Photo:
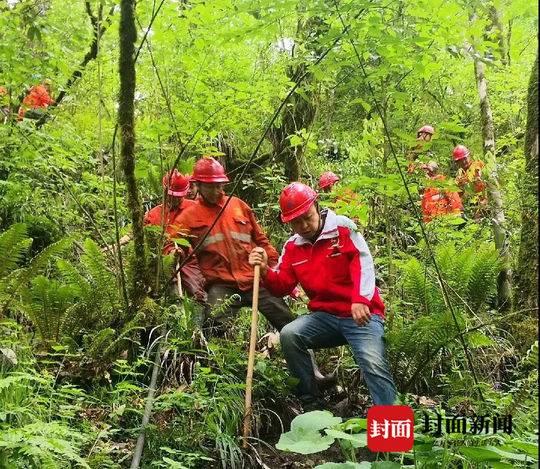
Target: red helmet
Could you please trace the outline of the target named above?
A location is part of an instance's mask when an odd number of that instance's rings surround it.
[[[319,184],[318,182],[319,189],[323,189],[327,187],[331,187],[334,184],[340,180],[340,178],[334,173],[330,171],[329,171],[322,173],[319,179]]]
[[[189,189],[189,176],[185,176],[180,173],[175,169],[171,172],[173,173],[169,172],[164,175],[162,181],[163,188],[167,188],[167,193],[172,196],[177,197],[184,197],[187,193]]]
[[[229,182],[229,180],[222,165],[212,157],[204,156],[196,162],[191,180],[201,182],[214,183]]]
[[[452,152],[453,158],[456,161],[466,158],[470,155],[470,151],[469,150],[466,146],[462,145],[457,145]]]
[[[311,187],[299,182],[293,182],[284,188],[281,193],[279,201],[281,212],[281,219],[285,224],[306,213],[317,199],[318,195]]]
[[[429,125],[425,125],[420,128],[419,128],[417,132],[417,136],[419,136],[420,133],[426,133],[431,135],[435,134],[433,133],[435,132],[433,127]]]

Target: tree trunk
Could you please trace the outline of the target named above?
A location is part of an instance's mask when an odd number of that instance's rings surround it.
[[[282,120],[279,127],[273,127],[268,134],[269,139],[272,143],[274,156],[276,160],[282,162],[284,166],[284,174],[286,179],[290,182],[299,180],[300,176],[299,159],[303,152],[303,146],[291,147],[289,137],[302,129],[306,129],[311,126],[315,116],[315,109],[311,100],[311,92],[305,91],[303,94],[295,93],[290,97],[290,103],[283,108],[282,115]],[[293,71],[288,72],[292,81],[301,77],[305,71],[305,65],[301,64]],[[305,84],[310,82],[310,75],[304,79]]]
[[[494,5],[490,5],[488,11],[493,30],[492,33],[493,38],[495,39],[499,47],[499,52],[501,63],[506,66],[508,63],[508,56],[507,43],[504,36],[504,29],[501,20],[499,12]]]
[[[529,83],[527,104],[528,110],[524,152],[525,156],[525,172],[522,187],[522,222],[515,293],[516,303],[520,309],[538,308],[538,218],[538,155],[539,151],[538,120],[538,53],[534,64]]]
[[[492,224],[495,244],[503,263],[498,279],[498,301],[500,309],[508,309],[511,305],[511,283],[510,256],[502,196],[500,189],[495,154],[495,139],[493,118],[488,95],[488,85],[485,75],[485,65],[476,55],[474,61],[476,79],[480,101],[480,106],[482,127],[484,159],[491,169],[487,179],[487,187],[492,213]]]
[[[118,115],[118,121],[121,137],[121,164],[127,187],[127,204],[131,214],[134,245],[133,280],[131,296],[133,307],[137,306],[145,294],[145,258],[143,220],[143,212],[134,171],[135,167],[134,97],[136,78],[134,57],[136,33],[134,10],[135,0],[121,0],[121,15],[119,31],[120,39],[120,50],[119,63],[120,85]]]

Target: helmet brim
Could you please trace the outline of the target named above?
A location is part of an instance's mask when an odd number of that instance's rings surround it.
[[[174,191],[170,189],[167,191],[168,195],[175,197],[182,197],[186,196],[189,191],[189,186],[188,188],[182,191]]]
[[[292,211],[286,214],[281,213],[280,217],[283,223],[288,223],[297,218],[307,213],[318,197],[318,193],[316,195],[307,200],[301,205]]]
[[[207,177],[209,178],[202,177],[192,178],[192,181],[196,182],[213,183],[221,183],[230,182],[229,178],[226,176],[220,176],[216,177]]]

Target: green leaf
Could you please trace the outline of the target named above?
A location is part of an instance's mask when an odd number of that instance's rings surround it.
[[[356,448],[363,447],[367,446],[367,433],[360,433],[352,434],[344,432],[340,430],[330,429],[326,429],[325,432],[328,435],[339,439],[346,440],[351,442],[353,447]]]
[[[400,469],[401,467],[402,466],[398,463],[389,461],[378,461],[380,462],[376,462],[372,463],[372,469]]]
[[[334,441],[334,438],[330,436],[322,436],[318,431],[301,429],[296,429],[296,430],[285,433],[281,435],[276,447],[278,450],[295,452],[301,454],[310,454],[323,451],[329,448]]]
[[[528,455],[524,454],[520,454],[507,451],[505,451],[497,447],[491,446],[487,446],[488,449],[496,453],[502,457],[506,459],[508,459],[518,461],[524,461],[532,459]]]
[[[468,458],[476,462],[498,461],[502,458],[498,453],[484,447],[462,447],[458,450]]]
[[[317,431],[334,426],[342,422],[341,417],[334,417],[329,411],[323,411],[317,410],[302,414],[294,418],[291,424],[291,431],[300,430],[308,430]]]
[[[351,462],[338,463],[328,462],[320,465],[316,465],[314,469],[368,469],[372,467],[372,463],[364,461],[359,463]]]

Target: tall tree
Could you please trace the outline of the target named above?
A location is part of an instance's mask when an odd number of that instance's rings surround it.
[[[135,15],[134,17],[135,0],[121,0],[121,14],[119,31],[120,41],[119,67],[120,83],[118,114],[118,124],[121,136],[121,164],[127,187],[127,205],[131,214],[134,245],[134,271],[131,297],[133,301],[135,307],[145,294],[145,256],[143,222],[143,211],[135,174],[135,133],[134,110],[134,98],[136,81],[135,62],[135,50],[134,45],[136,38]]]
[[[487,179],[487,189],[490,201],[491,219],[495,244],[502,261],[502,267],[498,279],[498,304],[501,309],[508,309],[511,305],[511,261],[502,194],[500,189],[496,158],[496,146],[494,121],[488,91],[488,84],[485,74],[485,64],[482,56],[472,47],[471,51],[473,56],[475,76],[479,96],[483,143],[483,156],[490,169]],[[476,20],[476,14],[471,14],[471,21]]]
[[[525,160],[525,172],[522,184],[522,204],[521,211],[522,223],[517,272],[516,273],[516,305],[521,308],[538,308],[538,228],[538,164],[539,142],[538,117],[538,88],[539,84],[538,71],[538,53],[533,67],[529,83],[527,105],[528,110],[524,152]]]

